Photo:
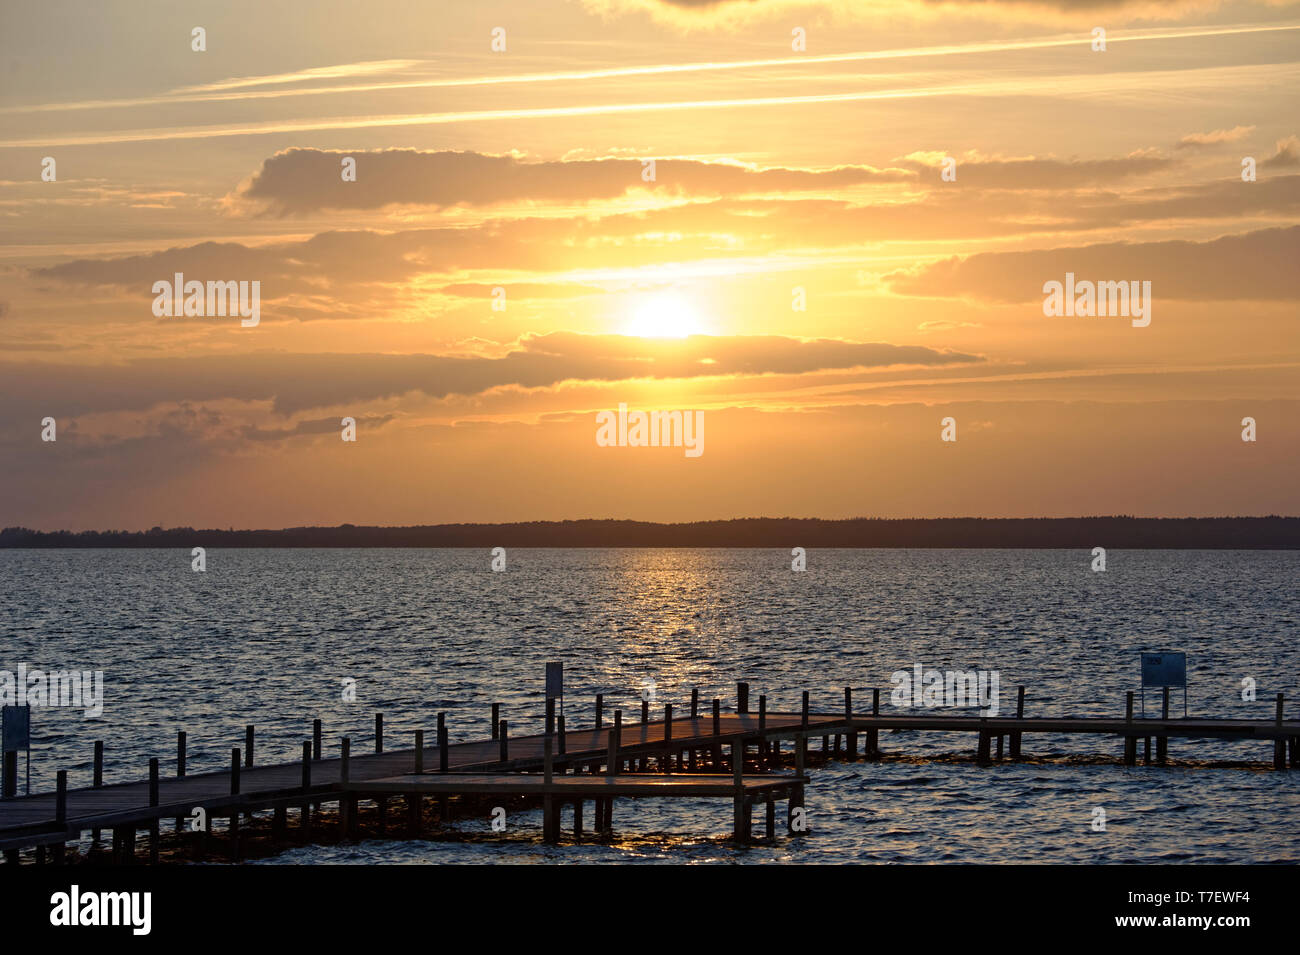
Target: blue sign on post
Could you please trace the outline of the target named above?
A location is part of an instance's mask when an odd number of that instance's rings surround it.
[[[30,719],[31,711],[30,704],[3,706],[0,718],[0,750],[11,752],[30,749]]]
[[[1142,687],[1162,687],[1167,686],[1186,687],[1186,653],[1179,652],[1175,653],[1141,653],[1142,679]]]
[[[563,665],[559,662],[548,662],[545,666],[546,688],[546,699],[563,698]]]
[[[1167,652],[1163,653],[1141,653],[1142,715],[1145,719],[1145,687],[1182,687],[1184,691],[1184,717],[1187,717],[1186,668],[1186,654],[1182,652]]]

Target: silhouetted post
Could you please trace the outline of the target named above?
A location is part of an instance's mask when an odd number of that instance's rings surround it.
[[[1157,739],[1157,760],[1159,764],[1164,765],[1167,760],[1167,749],[1168,739],[1167,735],[1161,735]],[[1169,716],[1169,686],[1162,687],[1162,720],[1167,721]],[[1164,727],[1165,734],[1167,734],[1167,727]]]
[[[845,736],[847,755],[850,760],[857,759],[857,733],[852,727],[852,691],[851,687],[844,687],[844,698],[846,729]]]
[[[554,735],[555,729],[555,702],[554,698],[547,697],[545,704],[545,736],[550,737]]]
[[[691,695],[691,718],[694,719],[698,717],[698,708],[699,692],[698,687],[693,687]]]
[[[340,828],[343,838],[349,838],[355,832],[357,812],[357,800],[351,794],[344,794],[339,801]],[[339,776],[341,785],[350,781],[350,737],[343,737],[340,741],[340,759]]]
[[[303,741],[302,748],[301,782],[304,798],[301,808],[301,821],[304,838],[310,838],[311,822],[310,802],[306,799],[311,787],[311,760],[313,749],[312,741]]]
[[[239,748],[232,748],[231,753],[230,786],[230,793],[233,795],[240,793],[240,769],[241,761]]]
[[[1280,770],[1286,770],[1286,740],[1280,737],[1274,740],[1274,768]],[[1275,722],[1280,729],[1283,722],[1284,710],[1284,694],[1279,692],[1276,696]]]
[[[322,723],[321,719],[313,719],[312,742],[312,758],[316,760],[320,760],[322,751]]]
[[[719,770],[722,763],[720,738],[721,734],[720,719],[720,698],[714,698],[712,702],[712,734],[713,738],[712,749],[712,761],[714,773]]]
[[[491,706],[491,739],[498,739],[500,723],[500,703],[494,702]]]
[[[649,720],[649,704],[648,699],[643,698],[641,704],[641,722],[643,729]]]
[[[246,724],[245,739],[244,766],[251,767],[254,765],[254,744],[255,726]]]
[[[498,725],[499,751],[499,757],[500,761],[504,762],[508,761],[508,720],[501,720]]]
[[[343,737],[340,742],[340,782],[345,783],[350,781],[350,737]]]
[[[746,841],[748,834],[748,822],[749,808],[743,785],[744,740],[737,736],[731,743],[731,756],[734,793],[733,798],[733,837],[738,842]]]
[[[67,770],[58,770],[56,774],[56,791],[55,822],[56,826],[66,826],[67,814],[66,802],[67,796]],[[61,840],[53,846],[53,863],[60,866],[64,861],[66,844]],[[152,831],[155,835],[153,843],[156,847],[157,820],[156,818],[152,820]]]
[[[380,754],[383,752],[383,713],[375,713],[375,753]]]
[[[760,772],[765,772],[767,768],[767,743],[765,735],[766,729],[766,694],[759,694],[759,713],[758,722],[759,728],[758,751],[758,768]]]
[[[151,808],[158,806],[160,801],[159,792],[159,759],[150,757],[149,764],[149,804]],[[157,864],[159,860],[159,820],[157,816],[151,816],[149,827],[150,837],[150,864]]]
[[[879,729],[874,726],[868,733],[866,746],[869,758],[875,760],[880,758],[879,741]],[[872,712],[873,720],[879,718],[880,692],[879,688],[873,688],[872,705]]]
[[[611,776],[618,776],[619,768],[618,743],[617,732],[615,729],[611,729],[608,733],[607,764],[607,774]]]
[[[94,746],[93,788],[101,788],[103,785],[103,769],[104,745],[102,740],[96,740]],[[181,767],[182,771],[177,775],[183,775],[183,761],[184,733],[180,734],[181,742]]]
[[[805,728],[809,725],[810,699],[809,691],[802,691],[801,708],[801,727]]]
[[[673,707],[670,703],[664,705],[663,755],[661,759],[661,769],[667,773],[672,773],[672,760],[671,749],[673,734],[672,722],[673,718]]]
[[[603,728],[603,694],[596,694],[595,711],[595,722],[597,730]]]
[[[439,772],[444,773],[448,772],[449,750],[448,731],[446,726],[445,717],[445,713],[439,713],[437,728],[439,752]]]
[[[1131,766],[1136,765],[1137,753],[1137,737],[1130,735],[1125,737],[1124,748],[1124,764]],[[1129,724],[1133,723],[1134,701],[1134,691],[1128,691],[1126,695],[1126,709],[1125,722]]]
[[[418,774],[423,774],[424,730],[415,730],[414,760],[413,773]]]
[[[749,683],[742,681],[738,681],[737,686],[737,713],[745,714],[749,712],[748,698],[749,690]]]
[[[1009,754],[1011,759],[1019,759],[1021,755],[1021,748],[1022,732],[1018,730],[1009,734],[1010,738],[1009,743]],[[1022,720],[1024,709],[1025,687],[1022,685],[1018,687],[1016,718]]]
[[[616,756],[621,753],[621,741],[622,719],[621,709],[616,709],[614,713],[614,726],[613,730],[615,735]]]
[[[991,763],[990,754],[990,732],[986,729],[979,729],[978,735],[977,763],[980,765],[988,765]]]
[[[557,716],[557,750],[559,755],[566,755],[566,739],[565,718],[562,713]]]

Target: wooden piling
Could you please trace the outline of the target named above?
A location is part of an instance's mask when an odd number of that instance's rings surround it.
[[[374,735],[375,739],[375,754],[382,754],[383,750],[383,713],[375,713],[375,731]]]
[[[449,754],[449,739],[445,719],[445,713],[438,713],[437,731],[439,754],[439,772],[444,773],[448,772]],[[505,751],[504,740],[501,745],[503,755]],[[499,727],[498,732],[502,732]]]
[[[150,808],[158,807],[159,803],[159,759],[150,757],[149,764],[149,787],[148,798]],[[150,864],[158,864],[159,858],[160,824],[158,816],[151,816],[149,828]]]
[[[500,723],[500,702],[495,702],[491,704],[491,739],[498,739]]]
[[[313,720],[311,751],[313,759],[320,760],[322,751],[322,739],[323,733],[322,720],[318,718]]]
[[[1010,759],[1017,760],[1021,758],[1021,749],[1022,733],[1019,731],[1010,732],[1009,749]],[[1016,715],[1018,719],[1023,717],[1025,692],[1025,687],[1022,685],[1018,687]]]
[[[255,729],[254,725],[246,725],[245,734],[245,742],[244,765],[251,768],[254,764],[254,741]]]
[[[737,681],[737,712],[741,714],[745,714],[749,712],[749,686],[748,682],[742,681]]]
[[[598,730],[603,728],[603,719],[604,707],[603,694],[597,693],[595,701],[595,725]]]
[[[673,770],[672,761],[672,735],[673,707],[670,702],[664,705],[664,725],[662,754],[660,760],[660,767],[662,772],[671,774]]]
[[[800,726],[805,728],[809,725],[810,707],[810,696],[809,691],[802,691],[801,708],[801,715]]]
[[[978,735],[977,763],[981,765],[988,765],[991,763],[990,756],[990,731],[985,729],[980,729]]]
[[[236,796],[240,791],[240,767],[241,763],[240,754],[240,749],[236,747],[231,749],[230,788],[230,793]]]
[[[501,720],[498,725],[499,751],[499,758],[502,763],[508,761],[508,720]]]
[[[698,716],[698,708],[699,692],[698,687],[693,687],[691,694],[691,718],[695,720]]]
[[[559,755],[566,755],[566,737],[565,718],[562,712],[557,717],[557,733],[556,737],[557,747],[557,751]]]
[[[94,745],[92,788],[103,788],[103,760],[104,748],[102,740],[95,740]],[[100,839],[101,829],[93,829],[92,834],[92,845],[97,846]],[[184,733],[180,734],[182,753],[183,747]],[[183,770],[183,756],[180,764]]]
[[[417,774],[422,774],[424,770],[423,762],[424,740],[424,730],[415,730],[414,758],[413,773]]]
[[[846,727],[845,739],[847,759],[854,761],[857,757],[857,733],[852,727],[853,714],[852,709],[852,691],[851,687],[844,687],[844,699]]]
[[[767,726],[766,694],[759,694],[759,710],[758,723],[759,727],[758,750],[758,768],[760,772],[767,772],[767,743],[765,734]]]
[[[1168,737],[1162,733],[1157,739],[1157,762],[1161,765],[1165,765],[1167,761],[1167,753]],[[1169,716],[1169,686],[1164,686],[1162,696],[1162,720],[1168,721]]]
[[[311,810],[310,803],[307,797],[311,787],[311,760],[313,749],[312,741],[304,741],[302,745],[301,776],[301,783],[304,799],[301,805],[301,826],[304,839],[309,839],[311,830]]]
[[[1281,770],[1286,770],[1286,740],[1280,737],[1274,741],[1274,769]],[[1275,713],[1275,722],[1280,727],[1283,721],[1284,709],[1284,694],[1280,692],[1276,694]]]
[[[873,727],[867,734],[866,752],[869,759],[876,760],[880,758],[879,741],[879,730]],[[873,688],[872,714],[874,719],[879,716],[880,688]]]
[[[1124,741],[1124,763],[1128,766],[1136,766],[1137,754],[1137,736],[1127,735]],[[1126,712],[1125,721],[1130,724],[1133,722],[1134,702],[1134,691],[1128,691],[1126,695]]]

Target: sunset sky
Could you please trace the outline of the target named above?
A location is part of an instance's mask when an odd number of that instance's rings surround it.
[[[610,517],[672,521],[740,517],[1300,514],[1300,2],[813,2],[806,0],[548,0],[447,3],[214,1],[5,4],[0,32],[0,524],[52,529],[393,524]],[[1122,317],[1044,317],[1043,284],[1069,272],[1087,280],[1152,282],[1152,323],[1141,329]],[[629,407],[704,411],[704,452],[596,445],[596,412]],[[180,271],[186,279],[260,282],[260,317],[155,317],[153,284]],[[356,418],[357,442],[340,440],[342,417]],[[959,440],[941,442],[941,419],[952,416]],[[1240,439],[1245,416],[1257,420],[1258,441]],[[342,157],[356,159],[356,182],[342,181]],[[57,441],[41,441],[45,417],[57,420]],[[1242,181],[1243,157],[1255,159],[1257,182]],[[192,28],[205,29],[206,51],[192,50]]]

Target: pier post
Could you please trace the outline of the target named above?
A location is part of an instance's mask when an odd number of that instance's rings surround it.
[[[1132,766],[1136,764],[1137,754],[1137,736],[1125,736],[1124,745],[1124,765]],[[1133,720],[1134,700],[1134,691],[1128,691],[1126,695],[1126,711],[1125,722],[1131,724]]]
[[[693,687],[691,695],[691,718],[695,720],[698,716],[698,708],[699,692],[698,687]]]
[[[58,770],[56,774],[56,789],[55,822],[57,826],[66,827],[67,817],[67,770]],[[66,843],[61,839],[52,847],[53,857],[53,864],[60,865],[64,862]],[[156,817],[153,821],[153,833],[157,832],[157,822]],[[152,761],[156,764],[156,760]]]
[[[810,703],[810,698],[809,691],[802,691],[801,708],[801,727],[805,728],[809,725]]]
[[[178,731],[177,740],[176,778],[184,778],[186,774],[186,758],[187,734],[183,731]],[[182,833],[184,828],[184,817],[176,816],[174,822],[176,834]]]
[[[720,738],[721,734],[720,721],[720,699],[715,697],[712,702],[712,735],[713,739],[712,750],[712,768],[715,773],[720,771],[722,759]]]
[[[501,720],[498,725],[499,751],[499,758],[502,763],[508,761],[508,720]]]
[[[759,728],[758,749],[758,772],[767,772],[767,754],[768,746],[766,738],[766,694],[759,694],[759,711],[758,724]]]
[[[1162,727],[1164,733],[1157,738],[1157,761],[1160,765],[1164,765],[1167,760],[1167,748],[1168,744],[1167,727]],[[1162,720],[1168,721],[1169,715],[1169,687],[1163,687],[1162,700]]]
[[[357,801],[355,797],[348,793],[344,793],[339,801],[340,829],[342,838],[350,838],[356,827]],[[350,737],[343,737],[340,741],[340,757],[339,776],[341,785],[350,782]]]
[[[240,791],[240,767],[241,763],[240,754],[240,749],[236,747],[231,749],[230,790],[231,795],[237,795]]]
[[[857,735],[852,723],[853,716],[852,711],[852,691],[851,687],[845,687],[844,691],[846,731],[845,737],[847,756],[848,760],[857,760]]]
[[[424,770],[423,762],[424,740],[424,730],[415,730],[414,760],[413,774],[422,774]]]
[[[598,730],[603,728],[603,717],[604,707],[603,694],[598,693],[596,696],[595,707],[595,725]]]
[[[316,760],[320,760],[322,751],[322,721],[319,719],[314,719],[312,733],[312,758]]]
[[[350,781],[350,737],[343,737],[340,742],[340,782],[345,783]]]
[[[874,727],[868,731],[866,747],[868,757],[873,760],[878,760],[880,756],[879,743],[879,729]],[[873,688],[873,694],[872,713],[873,719],[878,718],[879,712],[880,692],[879,688]]]
[[[986,729],[979,729],[978,735],[977,763],[983,766],[991,764],[990,753],[990,731]]]
[[[446,773],[448,770],[449,756],[449,745],[448,732],[445,720],[445,713],[438,713],[437,731],[439,752],[439,773]]]
[[[1286,770],[1286,740],[1280,737],[1274,741],[1274,769],[1281,770]],[[1275,721],[1279,729],[1283,723],[1284,707],[1284,694],[1279,692],[1276,696]]]
[[[375,713],[375,753],[380,755],[383,751],[383,713]]]
[[[97,789],[103,787],[103,754],[104,750],[102,740],[96,740],[94,744],[93,777],[92,787]],[[97,846],[100,838],[100,830],[95,828],[92,832],[92,847]],[[180,742],[182,754],[180,765],[181,772],[177,775],[183,775],[183,757],[184,733],[180,733]]]
[[[573,802],[573,833],[575,842],[580,842],[583,834],[583,800],[580,798]]]
[[[311,829],[311,809],[310,802],[307,797],[311,787],[311,760],[313,749],[312,741],[304,741],[302,745],[301,778],[301,785],[303,792],[304,800],[301,806],[301,827],[304,839],[309,841]]]
[[[1021,731],[1015,731],[1010,733],[1009,748],[1009,754],[1011,759],[1016,760],[1021,757],[1021,743],[1022,735]],[[1018,687],[1017,702],[1017,709],[1016,713],[1017,719],[1023,718],[1025,687],[1022,685]]]
[[[616,730],[612,729],[608,731],[607,766],[607,775],[614,776],[618,775],[619,769],[618,740]]]
[[[240,854],[239,839],[239,808],[232,808],[230,814],[229,830],[230,844],[229,851],[232,859],[237,860]],[[240,791],[240,776],[241,756],[239,748],[232,748],[231,752],[230,789],[232,795],[238,795]]]
[[[747,714],[749,711],[749,682],[737,681],[737,712],[741,714]]]
[[[622,716],[621,709],[616,709],[614,715],[613,731],[615,735],[615,755],[619,761],[619,768],[621,771],[621,744]]]
[[[559,755],[566,755],[566,748],[567,750],[565,719],[563,712],[557,716],[557,750]]]
[[[747,840],[749,807],[743,787],[743,762],[744,742],[742,737],[734,737],[731,743],[731,757],[734,793],[733,798],[733,837],[736,842],[743,843]]]
[[[500,721],[500,703],[496,702],[491,704],[491,739],[498,739]]]
[[[554,796],[551,790],[553,783],[553,738],[549,730],[551,722],[548,718],[548,731],[544,737],[543,752],[544,785],[546,789],[543,796],[543,835],[545,843],[558,843],[558,819]],[[548,716],[553,716],[554,699],[548,699]]]
[[[153,808],[159,806],[159,762],[157,758],[149,758],[149,806]],[[158,816],[154,815],[150,820],[149,832],[150,844],[150,864],[157,864],[159,860],[159,853],[160,825]]]
[[[673,734],[672,722],[673,718],[673,707],[671,703],[667,703],[664,707],[663,749],[660,764],[661,771],[670,774],[673,768],[672,763],[672,753],[671,749]]]
[[[254,743],[255,727],[252,725],[246,725],[245,734],[245,742],[244,765],[251,768],[254,764]]]

